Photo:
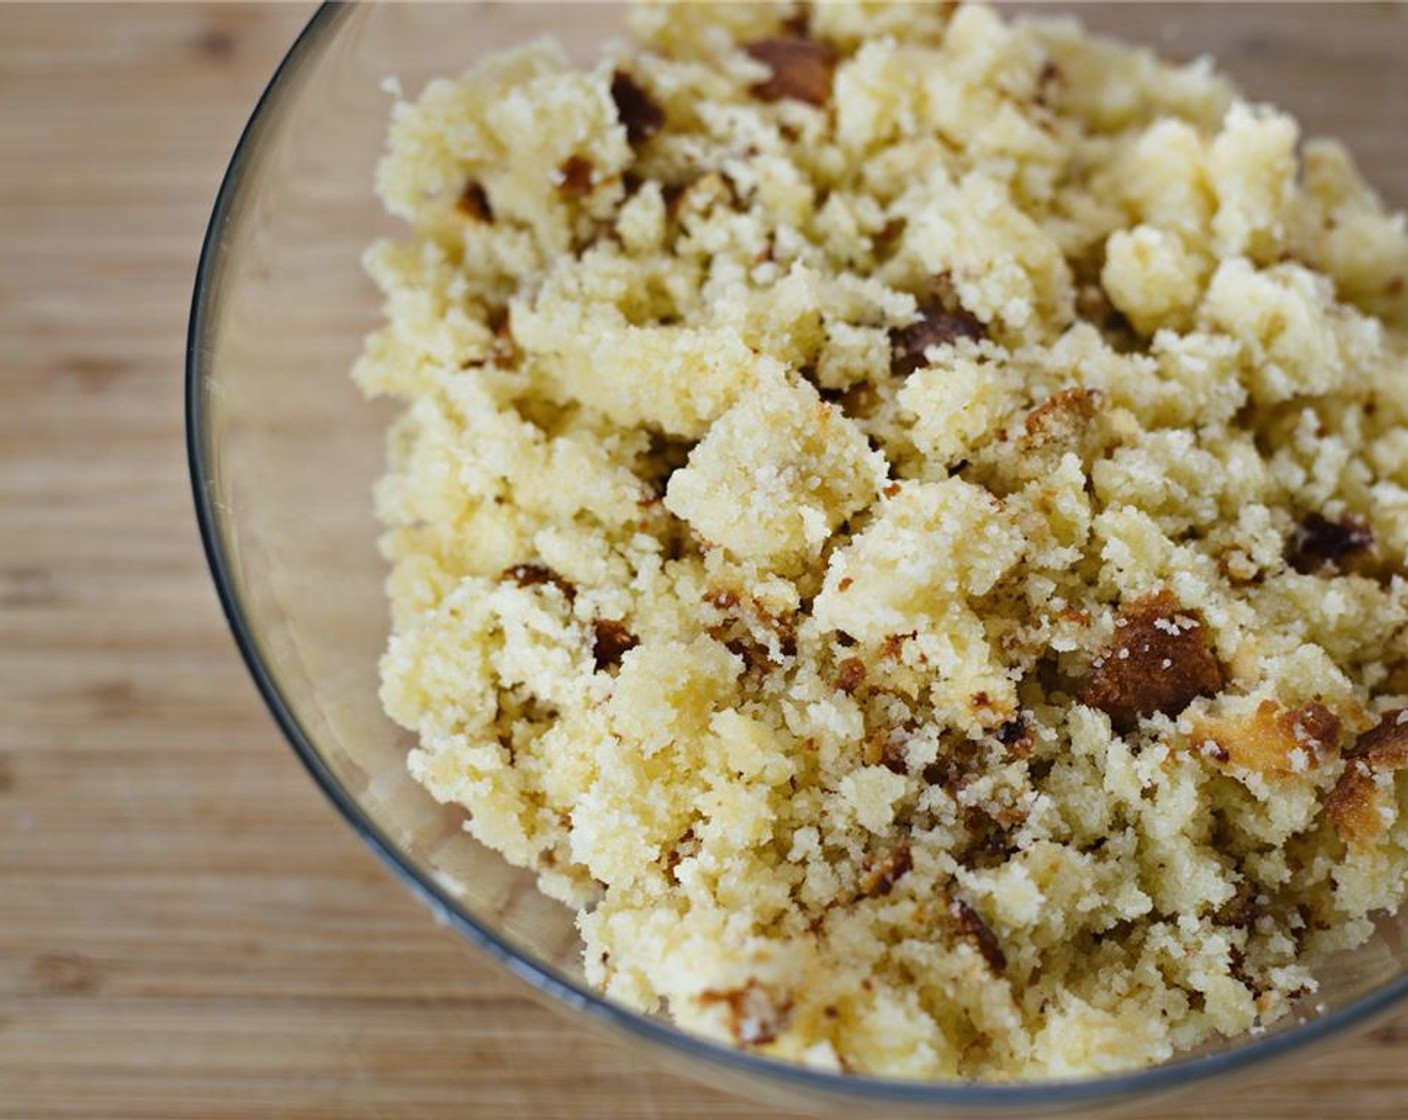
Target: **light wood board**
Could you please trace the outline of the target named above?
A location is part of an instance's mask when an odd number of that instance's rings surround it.
[[[245,675],[215,602],[191,515],[182,438],[182,349],[186,307],[201,233],[227,157],[257,93],[308,12],[301,6],[39,6],[0,7],[0,831],[0,1117],[186,1118],[664,1117],[691,1120],[776,1114],[644,1067],[640,1054],[544,1008],[425,913],[340,823],[282,741]],[[1276,1073],[1276,1081],[1220,1096],[1214,1107],[1225,1117],[1402,1117],[1408,1110],[1408,1014],[1314,1063]],[[1199,1115],[1193,1103],[1145,1120]]]

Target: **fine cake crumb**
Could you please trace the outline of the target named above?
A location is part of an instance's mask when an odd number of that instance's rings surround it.
[[[577,911],[588,979],[617,1001],[751,1051],[834,1070],[899,1077],[1016,1080],[1129,1069],[1287,1016],[1325,953],[1361,942],[1408,883],[1408,827],[1400,811],[1408,762],[1408,440],[1407,237],[1334,142],[1304,141],[1286,113],[1246,102],[1224,78],[1043,20],[1009,22],[983,6],[842,4],[645,6],[633,13],[637,39],[584,70],[546,41],[496,57],[397,106],[377,189],[411,232],[367,253],[387,311],[354,373],[365,390],[404,402],[377,490],[394,631],[381,667],[385,710],[417,735],[410,771],[437,799],[464,808],[468,829]]]

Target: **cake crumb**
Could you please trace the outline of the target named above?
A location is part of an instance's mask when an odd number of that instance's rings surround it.
[[[353,373],[363,390],[401,402],[375,498],[392,617],[379,698],[412,737],[410,774],[486,844],[576,913],[587,979],[617,1003],[768,1057],[873,1077],[1006,1082],[1133,1069],[1286,1019],[1328,951],[1352,948],[1408,891],[1408,594],[1408,334],[1408,235],[1335,142],[1305,136],[1287,113],[1249,101],[1206,61],[1186,66],[1047,18],[968,4],[639,5],[631,35],[588,66],[546,40],[500,54],[397,105],[375,186],[404,231],[365,254],[386,308]]]

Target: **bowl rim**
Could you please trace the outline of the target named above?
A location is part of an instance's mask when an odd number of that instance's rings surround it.
[[[1194,1088],[1222,1075],[1250,1071],[1368,1023],[1408,997],[1408,972],[1339,1008],[1260,1037],[1241,1036],[1216,1052],[1172,1060],[1140,1070],[1066,1080],[995,1082],[898,1080],[826,1071],[750,1053],[692,1035],[665,1022],[621,1007],[510,942],[465,910],[443,886],[421,871],[393,839],[367,814],[332,771],[285,699],[272,668],[266,663],[238,593],[212,488],[216,476],[208,444],[209,349],[204,343],[224,256],[222,236],[242,195],[253,184],[261,142],[291,82],[321,57],[357,4],[322,0],[274,70],[242,131],[219,186],[198,259],[185,343],[185,437],[194,506],[203,548],[221,607],[246,667],[279,729],[318,787],[362,841],[435,916],[541,994],[623,1032],[691,1060],[682,1070],[697,1077],[701,1066],[713,1063],[752,1080],[777,1082],[810,1095],[867,1104],[928,1105],[935,1108],[1000,1113],[1035,1112],[1133,1100]]]

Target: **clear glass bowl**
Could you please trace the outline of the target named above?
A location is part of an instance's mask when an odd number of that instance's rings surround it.
[[[1143,1072],[1052,1084],[976,1085],[888,1081],[810,1071],[718,1047],[606,1002],[584,984],[571,914],[538,894],[530,877],[465,836],[458,811],[440,807],[406,775],[407,736],[384,717],[377,701],[377,663],[388,625],[369,489],[380,471],[391,406],[365,404],[347,377],[364,333],[377,322],[379,297],[360,269],[359,254],[374,237],[394,230],[370,190],[391,104],[380,83],[394,74],[411,95],[431,76],[458,72],[486,53],[551,31],[584,60],[622,26],[615,4],[323,6],[290,50],[254,111],[217,198],[199,267],[188,339],[187,394],[189,455],[199,522],[219,593],[252,675],[292,745],[343,817],[441,919],[548,997],[684,1072],[761,1099],[816,1112],[963,1116],[1123,1110],[1160,1094],[1263,1068],[1266,1063],[1357,1028],[1408,993],[1408,914],[1386,921],[1372,943],[1323,967],[1318,1012]],[[1400,115],[1408,99],[1408,8],[1398,4],[1107,5],[1071,5],[1088,24],[1185,57],[1208,51],[1252,93],[1298,113],[1308,132],[1342,136],[1390,203],[1408,202],[1408,150]]]

